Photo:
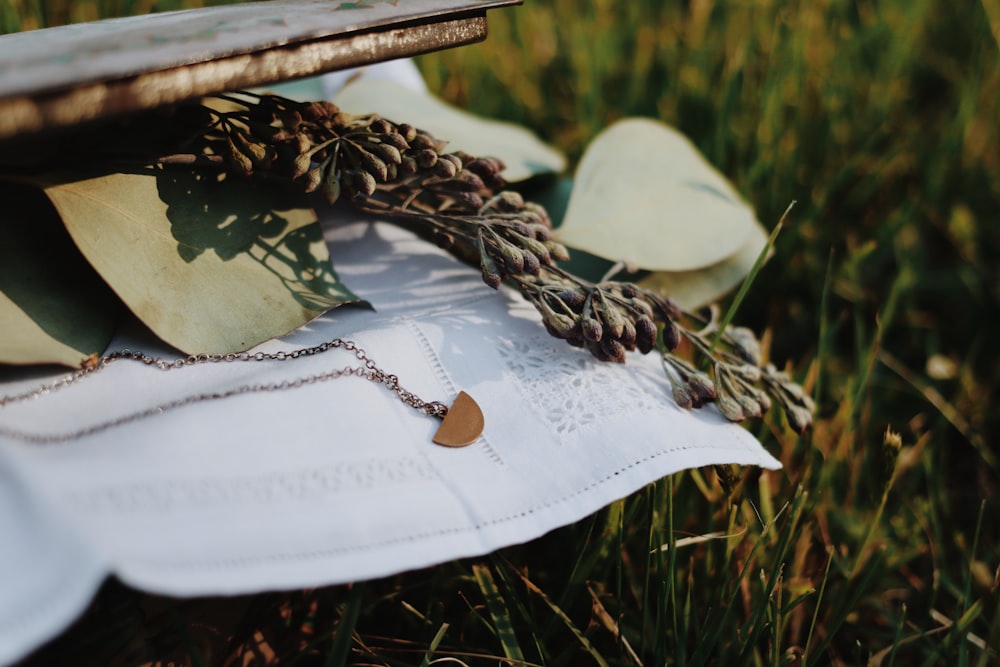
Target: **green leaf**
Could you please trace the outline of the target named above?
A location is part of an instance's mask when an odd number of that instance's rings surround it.
[[[332,100],[345,112],[355,114],[375,113],[396,123],[407,123],[431,133],[436,138],[448,142],[447,151],[461,150],[479,157],[497,157],[504,161],[506,168],[502,175],[509,182],[514,183],[542,174],[561,172],[565,167],[565,158],[556,150],[542,142],[528,130],[514,124],[477,117],[447,104],[428,93],[420,93],[400,84],[386,80],[366,80],[362,78],[345,86]]]
[[[44,188],[82,254],[139,319],[166,342],[188,353],[225,353],[247,349],[263,341],[290,332],[329,309],[358,299],[344,288],[332,271],[322,233],[312,210],[306,206],[304,196],[276,184],[253,182],[208,171],[168,169],[90,177],[50,179]]]
[[[55,211],[40,191],[29,186],[0,183],[0,201],[4,202],[0,220],[0,363],[15,364],[55,363],[79,368],[91,355],[103,352],[113,335],[115,320],[120,304],[75,248],[63,228]]]
[[[615,261],[621,261],[651,271],[691,271],[714,265],[736,255],[750,243],[758,224],[751,209],[727,181],[704,159],[684,136],[664,125],[650,120],[634,118],[620,121],[601,133],[586,150],[575,176],[575,184],[562,225],[556,235],[560,242]]]

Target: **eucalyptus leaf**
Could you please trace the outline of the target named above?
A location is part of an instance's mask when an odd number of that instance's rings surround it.
[[[650,120],[634,118],[620,121],[597,136],[587,149],[576,172],[573,190],[563,222],[556,235],[560,242],[615,261],[622,261],[650,271],[690,271],[717,264],[734,255],[746,246],[758,225],[753,212],[723,176],[706,161],[683,135],[665,125]]]
[[[74,247],[52,206],[41,192],[29,186],[0,182],[0,200],[5,203],[0,218],[0,363],[13,364],[54,363],[79,368],[91,355],[103,352],[111,339],[120,305],[106,286]]]
[[[141,321],[163,340],[188,353],[225,353],[243,350],[265,340],[288,333],[334,307],[357,300],[334,275],[320,227],[302,195],[278,185],[253,182],[208,171],[167,170],[55,179],[45,183],[45,190],[82,254]]]
[[[559,173],[566,167],[565,158],[557,151],[544,143],[528,130],[515,124],[480,118],[447,104],[428,93],[417,92],[401,84],[386,80],[368,80],[361,78],[344,87],[332,100],[344,111],[353,114],[375,113],[396,123],[406,123],[431,133],[438,139],[448,142],[447,151],[461,150],[479,157],[497,157],[504,161],[506,168],[502,175],[509,183],[519,182],[540,174]]]
[[[690,271],[658,271],[650,273],[638,281],[639,285],[673,298],[684,308],[690,310],[717,300],[741,282],[748,274],[767,243],[768,237],[762,225],[756,224],[751,231],[750,240],[733,255],[713,265]]]

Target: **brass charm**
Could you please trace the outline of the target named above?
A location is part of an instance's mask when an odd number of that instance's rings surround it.
[[[484,431],[484,416],[479,406],[473,398],[465,392],[461,391],[453,404],[448,410],[441,425],[433,438],[433,442],[440,445],[450,447],[463,447],[474,443]]]

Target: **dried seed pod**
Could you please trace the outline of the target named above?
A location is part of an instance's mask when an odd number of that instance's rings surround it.
[[[381,139],[384,144],[394,147],[401,152],[409,150],[411,147],[403,135],[397,132],[391,132],[382,136]]]
[[[717,397],[715,402],[723,416],[730,421],[736,422],[743,421],[746,417],[740,404],[734,399],[727,395],[721,395]]]
[[[604,337],[599,344],[610,360],[619,363],[624,363],[626,358],[626,350],[620,341],[612,338]]]
[[[417,131],[419,132],[412,138],[407,139],[412,149],[419,151],[424,150],[432,150],[437,155],[438,151],[436,150],[437,142],[429,133]]]
[[[250,141],[248,137],[241,131],[236,131],[231,133],[232,139],[235,146],[238,150],[250,160],[254,167],[267,168],[270,164],[272,155],[265,144],[255,141]]]
[[[386,134],[392,132],[394,129],[392,123],[382,118],[375,118],[369,126],[369,129],[376,134]]]
[[[341,192],[341,185],[340,180],[335,174],[331,173],[323,182],[322,193],[325,200],[331,206],[339,199]]]
[[[732,344],[737,354],[750,364],[759,367],[761,364],[761,354],[760,345],[753,331],[745,327],[729,327],[726,331],[726,337]]]
[[[323,171],[321,167],[317,166],[310,170],[305,174],[304,187],[304,192],[309,193],[314,192],[321,184],[323,177]]]
[[[483,282],[494,289],[498,289],[501,284],[503,279],[500,270],[499,266],[495,259],[486,252],[480,252],[480,266]]]
[[[762,405],[752,396],[746,393],[738,393],[733,396],[747,418],[757,418],[763,415]]]
[[[440,156],[432,168],[434,174],[439,177],[445,179],[450,179],[455,177],[459,170],[451,160],[443,159],[447,156]]]
[[[512,191],[502,191],[497,194],[488,201],[484,206],[485,211],[494,211],[502,213],[510,213],[520,211],[524,205],[523,197],[519,193]],[[470,171],[476,172],[470,168]]]
[[[432,149],[428,148],[424,148],[415,152],[413,156],[418,166],[423,169],[429,169],[434,167],[438,161],[439,157],[438,153]]]
[[[672,395],[675,402],[678,406],[684,409],[690,409],[695,407],[695,400],[689,388],[685,385],[678,383],[674,383],[672,387]]]
[[[405,123],[397,125],[396,129],[406,142],[412,142],[416,137],[419,131],[413,126]]]
[[[632,321],[626,320],[622,332],[618,339],[628,351],[635,350],[637,337],[637,331]]]
[[[592,342],[600,342],[603,336],[603,328],[600,322],[595,318],[587,316],[579,319],[582,334],[585,340]]]
[[[231,136],[227,135],[226,137],[229,161],[232,168],[235,172],[243,176],[248,177],[253,174],[253,164],[250,158],[241,152],[235,145]]]
[[[812,425],[812,416],[811,412],[799,406],[793,405],[785,405],[785,414],[790,427],[798,433],[802,433]]]
[[[655,346],[658,334],[658,331],[655,323],[649,316],[642,315],[635,319],[636,341],[637,349],[643,354],[649,353]]]
[[[497,244],[497,250],[501,258],[508,273],[515,274],[521,274],[524,270],[524,254],[521,250],[506,242],[501,242]]]
[[[464,170],[457,173],[454,177],[442,184],[449,189],[463,191],[476,192],[484,189],[485,185],[480,177],[469,171]]]
[[[405,174],[414,174],[419,170],[419,166],[415,158],[409,155],[403,156],[401,164],[399,166],[399,172]]]
[[[541,263],[538,257],[529,251],[523,250],[522,252],[524,261],[523,264],[523,272],[535,276],[539,275],[541,270]]]
[[[375,177],[378,181],[385,182],[388,180],[388,168],[385,162],[378,157],[367,151],[361,150],[359,153],[360,162],[363,170]]]
[[[397,165],[402,163],[402,156],[399,149],[394,146],[387,144],[382,143],[378,144],[373,144],[370,146],[370,150],[388,164]]]
[[[749,364],[743,364],[741,365],[729,365],[730,370],[739,377],[748,382],[753,383],[760,381],[762,374],[761,369],[757,366]]]
[[[604,323],[606,331],[610,334],[612,338],[618,339],[621,335],[625,325],[626,319],[621,313],[615,305],[603,299],[594,301],[596,311]]]
[[[561,301],[572,311],[577,312],[582,308],[586,300],[586,296],[584,292],[578,289],[566,289],[559,292],[556,296]]]
[[[703,402],[708,402],[716,399],[718,395],[717,387],[705,373],[696,372],[689,375],[687,379],[687,383],[694,395]]]
[[[671,319],[667,319],[663,322],[662,339],[666,350],[673,351],[679,346],[681,338],[681,333],[679,328]]]
[[[352,179],[354,188],[357,192],[367,196],[373,195],[377,188],[377,183],[374,176],[370,173],[366,171],[360,171],[352,173]]]
[[[551,334],[558,338],[564,339],[574,331],[576,323],[574,319],[566,315],[549,311],[543,318],[543,322],[549,329]]]
[[[293,180],[298,178],[307,173],[311,169],[312,161],[311,156],[307,153],[302,153],[297,156],[293,162],[293,168],[291,173],[291,177]]]
[[[548,240],[544,242],[547,249],[548,249],[551,260],[558,262],[570,261],[571,256],[567,248],[563,244],[553,241]]]

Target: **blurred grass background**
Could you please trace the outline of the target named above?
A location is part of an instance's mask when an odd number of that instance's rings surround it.
[[[731,498],[713,471],[691,471],[661,481],[576,525],[490,556],[356,586],[226,599],[176,600],[143,595],[112,582],[74,629],[35,656],[30,664],[103,663],[138,664],[170,659],[182,664],[334,664],[427,665],[444,655],[472,664],[1000,664],[1000,515],[997,387],[1000,278],[1000,0],[686,0],[528,0],[523,7],[490,13],[488,41],[418,59],[431,89],[471,111],[524,124],[577,159],[595,134],[619,117],[650,116],[679,127],[731,179],[770,227],[792,199],[798,203],[772,257],[741,307],[738,321],[770,334],[772,359],[789,365],[819,397],[820,414],[812,433],[797,438],[776,414],[751,427],[786,467],[776,474],[752,470]],[[0,28],[5,31],[201,4],[183,1],[0,0]],[[732,537],[689,543],[678,539],[717,532]]]

